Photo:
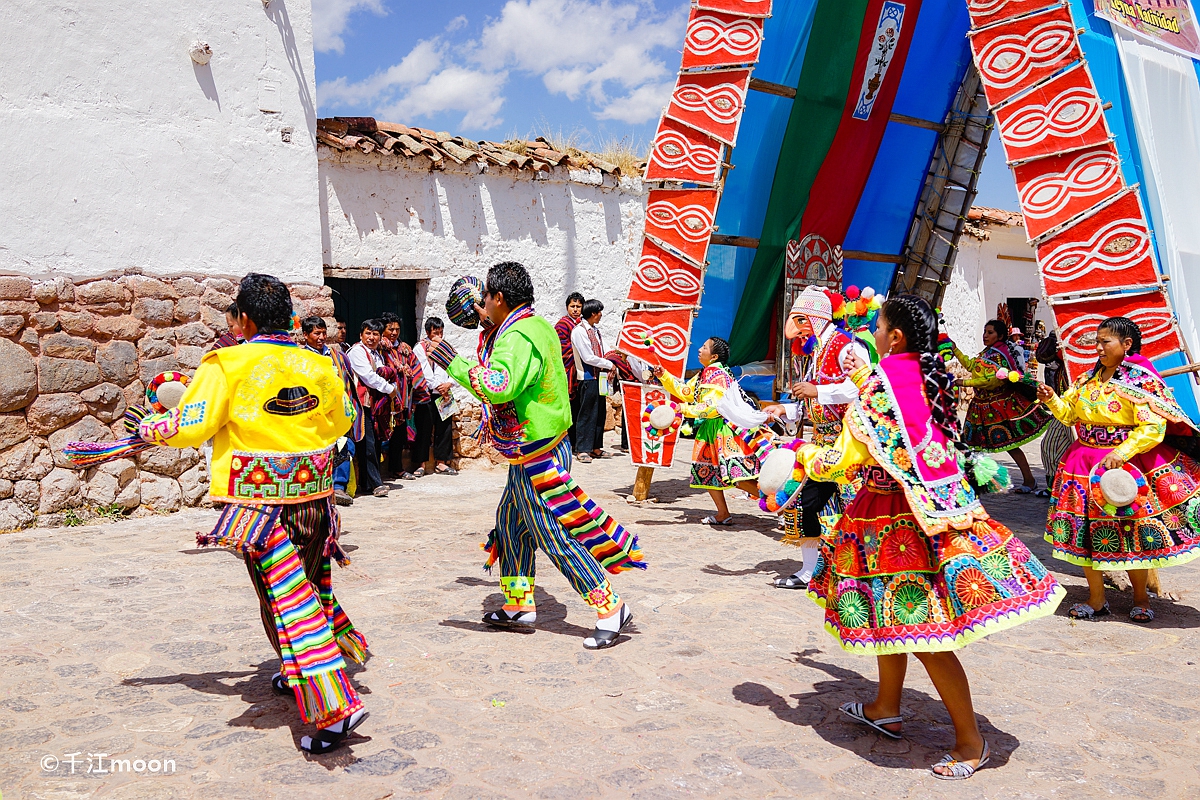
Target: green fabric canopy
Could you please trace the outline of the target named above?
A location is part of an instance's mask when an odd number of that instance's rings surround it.
[[[759,245],[731,332],[731,364],[743,364],[764,359],[768,353],[772,310],[781,287],[786,246],[798,229],[809,199],[810,189],[836,135],[848,95],[868,0],[820,0],[815,16],[773,184]]]

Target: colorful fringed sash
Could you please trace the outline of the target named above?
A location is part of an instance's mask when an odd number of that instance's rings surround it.
[[[569,535],[585,546],[600,565],[610,573],[615,574],[634,568],[647,569],[636,537],[613,519],[587,495],[564,468],[555,455],[555,451],[564,438],[565,434],[555,438],[532,443],[521,448],[521,456],[509,462],[523,469],[529,478],[533,487]],[[489,553],[487,569],[493,565],[497,557],[494,532],[484,547]]]

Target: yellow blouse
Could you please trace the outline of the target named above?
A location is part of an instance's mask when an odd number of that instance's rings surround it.
[[[1164,440],[1168,421],[1152,410],[1148,404],[1136,404],[1118,392],[1116,382],[1103,380],[1096,374],[1082,382],[1077,382],[1060,397],[1056,394],[1046,404],[1055,417],[1066,426],[1080,423],[1098,426],[1121,426],[1134,428],[1126,440],[1112,451],[1123,461],[1152,449]]]
[[[968,356],[955,346],[954,353],[960,364],[971,372],[971,376],[962,381],[962,385],[975,388],[990,389],[998,389],[1006,383],[996,377],[996,367],[980,358],[973,358]]]
[[[797,460],[803,467],[807,476],[814,480],[844,484],[853,483],[859,466],[869,466],[877,463],[866,445],[853,435],[850,425],[844,425],[833,445],[804,444],[796,453]]]
[[[713,419],[721,416],[715,405],[724,395],[730,386],[728,373],[719,364],[715,363],[704,368],[701,372],[685,383],[681,383],[666,371],[660,378],[663,387],[672,395],[682,401],[682,413],[685,418],[700,420]]]
[[[143,440],[163,446],[196,447],[213,438],[210,496],[217,500],[258,504],[300,503],[332,494],[332,445],[350,429],[356,413],[345,391],[345,383],[331,358],[297,346],[252,342],[219,349],[206,354],[176,408],[143,418],[138,432]]]

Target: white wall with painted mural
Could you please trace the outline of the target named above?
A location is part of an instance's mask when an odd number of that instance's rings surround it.
[[[607,347],[615,347],[626,294],[639,253],[646,195],[641,179],[618,179],[598,173],[556,169],[546,177],[494,167],[482,173],[474,162],[432,171],[416,162],[388,155],[341,152],[319,147],[320,200],[325,263],[330,273],[372,267],[384,268],[389,276],[406,276],[420,280],[417,302],[418,325],[430,314],[445,318],[445,303],[451,283],[463,274],[484,277],[491,264],[511,259],[527,266],[534,280],[537,312],[553,321],[562,316],[566,294],[576,290],[606,306],[601,328]],[[449,326],[448,337],[457,347],[474,349],[478,334]]]
[[[0,217],[7,223],[0,247],[0,272],[80,278],[133,268],[156,274],[238,275],[253,270],[272,272],[285,280],[320,283],[321,269],[317,206],[315,81],[310,0],[169,2],[49,3],[32,0],[7,0],[0,29],[0,128],[7,132],[7,144],[0,156],[0,173],[6,186],[30,187],[31,191],[0,192]],[[197,63],[188,50],[199,40],[211,48]]]

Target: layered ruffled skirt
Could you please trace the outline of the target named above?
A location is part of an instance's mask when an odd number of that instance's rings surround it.
[[[968,407],[964,437],[965,443],[973,449],[991,453],[1007,451],[1021,446],[1037,438],[1053,418],[1048,409],[1034,399],[1026,398],[1015,385],[1007,384],[995,389],[978,388]]]
[[[822,538],[818,563],[807,594],[825,610],[825,627],[847,651],[871,655],[954,650],[984,636],[1054,612],[1065,592],[1022,542],[1007,528],[991,519],[975,523],[970,531],[951,530],[932,537],[923,533],[900,488],[880,467],[869,467],[865,488],[853,500],[835,529]]]
[[[1058,470],[1048,515],[1046,540],[1052,544],[1054,558],[1099,570],[1131,570],[1168,567],[1188,562],[1200,556],[1200,463],[1168,445],[1161,444],[1148,452],[1134,456],[1127,463],[1141,472],[1149,490],[1129,516],[1109,516],[1097,502],[1090,486],[1090,474],[1120,441],[1120,437],[1102,443],[1090,432],[1085,430],[1080,433],[1080,440],[1070,445]]]
[[[705,419],[697,426],[692,458],[691,487],[701,489],[729,490],[738,482],[756,479],[762,466],[754,450],[743,438],[736,435],[723,418]]]

